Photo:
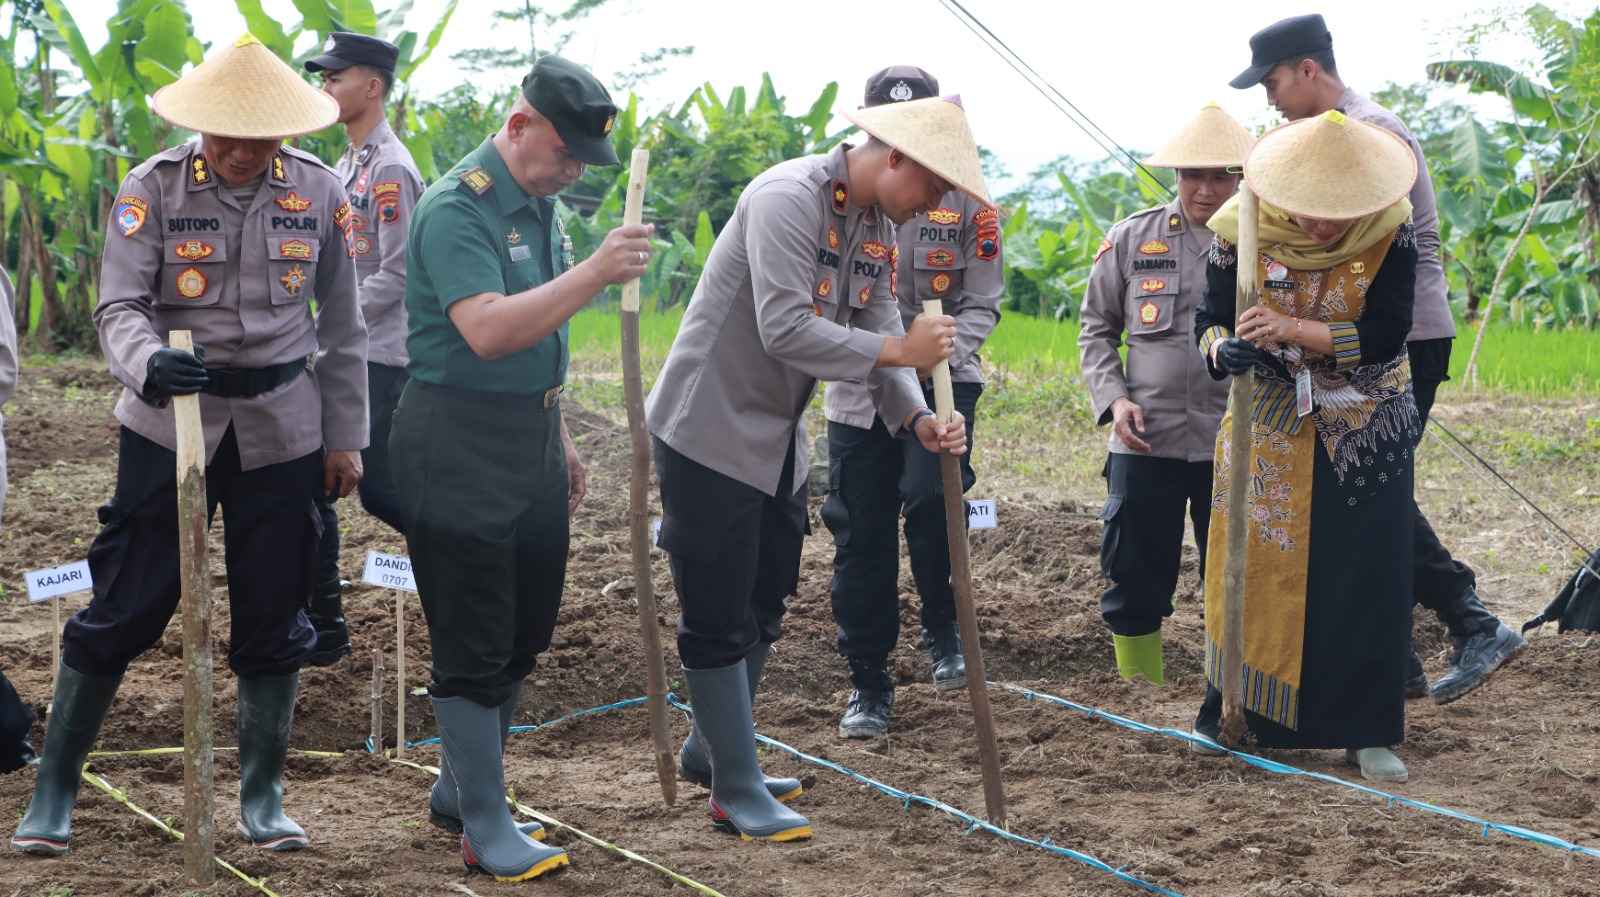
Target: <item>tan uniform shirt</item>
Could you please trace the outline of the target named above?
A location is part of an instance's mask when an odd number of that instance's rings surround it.
[[[1416,341],[1455,337],[1455,326],[1448,302],[1448,290],[1440,253],[1439,224],[1435,193],[1425,156],[1419,142],[1394,114],[1370,99],[1347,88],[1336,106],[1347,115],[1391,131],[1407,142],[1417,160],[1419,173],[1409,196],[1413,208],[1412,221],[1416,233],[1417,253],[1413,323],[1407,341]]]
[[[1213,234],[1201,225],[1188,222],[1177,199],[1166,205],[1138,212],[1114,225],[1097,253],[1080,312],[1080,349],[1082,373],[1097,420],[1102,426],[1112,420],[1111,405],[1124,396],[1142,408],[1145,425],[1141,438],[1150,444],[1152,456],[1199,462],[1212,460],[1216,433],[1226,406],[1229,385],[1211,378],[1193,337],[1194,312],[1202,302],[1206,287],[1206,265]],[[1112,432],[1109,448],[1112,452],[1134,453]],[[1126,368],[1118,351],[1124,331],[1129,336]]]
[[[774,496],[791,442],[795,452],[795,490],[804,487],[808,445],[801,417],[819,380],[863,380],[878,410],[896,433],[907,416],[925,405],[911,369],[873,368],[887,336],[903,334],[900,313],[890,291],[893,227],[875,206],[864,210],[849,205],[845,144],[830,153],[783,162],[760,175],[746,189],[713,248],[646,407],[649,430],[686,458]]]
[[[943,196],[939,208],[909,220],[897,229],[894,289],[904,326],[921,313],[923,300],[942,299],[944,312],[957,320],[956,347],[949,361],[953,382],[984,382],[978,352],[997,323],[1004,282],[998,214],[957,190]],[[828,420],[864,429],[871,429],[876,412],[864,383],[846,381],[827,384],[825,395],[825,413]]]
[[[94,316],[111,373],[126,387],[116,407],[116,418],[135,432],[172,450],[176,444],[172,410],[141,400],[149,356],[166,344],[169,330],[190,329],[208,367],[260,368],[318,355],[315,369],[269,392],[250,398],[200,397],[208,464],[229,425],[235,429],[242,469],[249,470],[301,457],[322,448],[349,452],[367,447],[368,427],[366,367],[367,335],[355,293],[354,267],[345,233],[352,213],[334,173],[312,155],[286,146],[274,157],[254,199],[244,207],[221,187],[195,142],[161,152],[131,171],[121,186],[108,227],[102,263],[101,295]],[[319,310],[314,320],[309,303],[314,298]]]
[[[17,335],[14,322],[15,294],[11,280],[5,270],[0,267],[0,409],[9,400],[15,389],[19,369],[17,350]],[[3,509],[8,486],[6,447],[4,437],[4,416],[0,413],[0,524],[3,524]]]
[[[379,122],[360,147],[352,145],[337,163],[336,172],[347,193],[353,211],[351,249],[354,254],[360,304],[369,333],[369,362],[402,368],[409,362],[406,350],[407,322],[405,305],[406,243],[412,212],[423,190],[422,179],[410,153],[385,120]]]

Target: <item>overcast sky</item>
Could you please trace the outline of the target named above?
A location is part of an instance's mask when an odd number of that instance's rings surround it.
[[[1083,132],[1050,105],[936,0],[784,2],[753,0],[613,0],[581,23],[564,54],[589,66],[605,80],[657,46],[694,45],[695,52],[640,88],[643,106],[651,112],[681,103],[694,87],[709,80],[722,95],[740,83],[753,90],[766,70],[794,113],[803,112],[830,79],[840,82],[839,108],[858,103],[866,76],[887,64],[919,64],[939,78],[943,92],[961,94],[976,136],[1016,176],[1064,153],[1088,160],[1104,156]],[[1134,149],[1153,150],[1187,116],[1212,99],[1249,125],[1266,124],[1273,116],[1261,89],[1234,91],[1226,83],[1249,63],[1248,36],[1283,16],[1318,10],[1262,0],[1066,3],[1055,0],[962,0],[983,22],[1119,143]],[[1329,23],[1342,76],[1358,91],[1423,80],[1426,63],[1456,55],[1461,24],[1487,20],[1486,5],[1438,0],[1343,0],[1322,10]],[[515,0],[462,0],[440,47],[419,73],[415,87],[428,96],[467,79],[449,55],[474,46],[510,47],[527,36],[492,20],[491,11],[521,4]],[[227,0],[188,3],[200,39],[216,45],[245,31],[243,19]],[[93,48],[104,44],[104,19],[116,8],[113,0],[66,0]],[[406,27],[426,34],[443,6],[442,0],[415,0]],[[1510,61],[1530,55],[1530,48],[1509,42],[1490,47],[1490,57]],[[263,0],[266,10],[288,24],[299,20],[290,0]],[[1593,2],[1546,1],[1572,18],[1593,9]]]

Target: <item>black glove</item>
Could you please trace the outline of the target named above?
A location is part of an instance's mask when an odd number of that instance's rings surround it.
[[[172,348],[160,348],[148,360],[143,398],[152,401],[164,400],[173,396],[199,393],[209,384],[209,377],[203,364],[204,349],[197,346],[192,353]]]
[[[1247,372],[1257,365],[1266,365],[1268,356],[1263,351],[1248,341],[1237,337],[1229,337],[1218,344],[1215,355],[1215,366],[1230,374],[1238,375]]]

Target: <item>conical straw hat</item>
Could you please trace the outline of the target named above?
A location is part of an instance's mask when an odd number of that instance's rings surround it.
[[[988,206],[994,205],[988,197],[975,141],[958,97],[932,97],[859,109],[843,113],[848,120],[929,170],[952,186]]]
[[[1260,199],[1289,213],[1328,219],[1352,220],[1384,209],[1409,193],[1418,175],[1417,160],[1406,143],[1388,130],[1352,119],[1334,109],[1322,115],[1285,125],[1261,137],[1248,157],[1243,176]]]
[[[1155,153],[1143,161],[1146,166],[1169,168],[1238,168],[1243,166],[1254,141],[1248,131],[1215,102],[1207,104],[1180,129],[1178,133]]]
[[[334,124],[339,112],[336,101],[308,83],[253,36],[248,34],[213,54],[179,80],[157,91],[152,100],[153,111],[171,123],[204,134],[247,139],[287,138],[313,132]]]

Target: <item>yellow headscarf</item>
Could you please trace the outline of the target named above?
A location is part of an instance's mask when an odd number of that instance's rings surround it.
[[[1259,201],[1259,243],[1261,252],[1294,269],[1305,271],[1322,270],[1338,266],[1361,254],[1410,218],[1412,207],[1408,198],[1403,197],[1387,208],[1358,219],[1340,239],[1330,245],[1317,244],[1301,229],[1290,214],[1264,201]],[[1237,246],[1239,227],[1238,194],[1227,201],[1205,224],[1214,233]]]

